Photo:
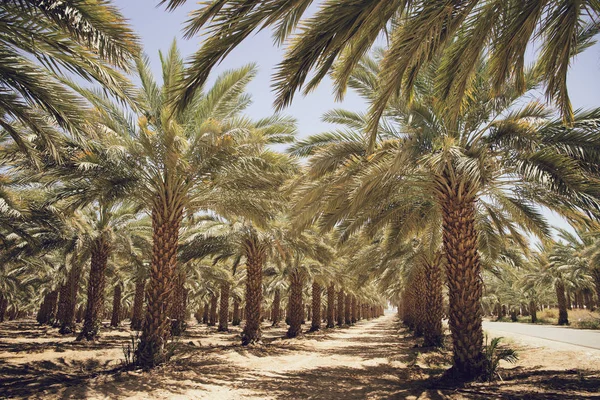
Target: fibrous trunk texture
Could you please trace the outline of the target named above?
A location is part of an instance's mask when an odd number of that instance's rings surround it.
[[[103,235],[94,240],[91,249],[91,264],[88,284],[87,301],[85,316],[82,330],[78,336],[77,340],[95,340],[98,336],[101,325],[104,309],[105,274],[108,258],[110,254],[110,247],[108,239]]]
[[[592,274],[594,281],[594,285],[596,293],[597,301],[597,306],[600,307],[600,267],[596,267],[592,269]]]
[[[61,327],[58,333],[65,334],[70,334],[74,332],[75,328],[75,315],[79,285],[82,269],[82,265],[73,265],[70,271],[67,282],[67,296],[65,300],[64,309],[61,320]]]
[[[210,306],[209,319],[208,326],[216,326],[217,312],[218,296],[215,294],[211,294]]]
[[[312,289],[312,313],[311,326],[310,331],[312,332],[320,330],[321,324],[321,294],[322,290],[320,284],[313,280]]]
[[[239,326],[241,321],[240,314],[240,307],[239,300],[235,299],[234,302],[233,306],[233,310],[232,325],[235,326]]]
[[[142,321],[144,300],[145,278],[141,277],[137,279],[135,287],[134,301],[132,314],[131,321],[131,330],[142,330]]]
[[[1,292],[0,295],[0,323],[5,321],[7,308],[8,308],[8,300]]]
[[[165,347],[170,336],[171,327],[169,319],[175,273],[177,265],[177,256],[180,224],[182,219],[182,210],[181,202],[173,198],[172,193],[164,193],[159,202],[153,207],[152,216],[153,237],[151,270],[146,293],[146,308],[140,344],[136,355],[138,365],[144,368],[151,368],[166,361],[169,353]]]
[[[350,294],[346,294],[345,296],[344,309],[344,321],[346,325],[350,325],[352,324],[351,317],[351,301],[352,296]]]
[[[280,290],[278,287],[274,292],[273,308],[272,313],[272,326],[278,326],[281,320],[281,295]]]
[[[337,302],[337,325],[339,326],[343,326],[344,320],[344,307],[345,297],[344,292],[341,288],[338,293]]]
[[[51,324],[55,317],[56,313],[58,298],[58,290],[54,290],[45,294],[37,316],[37,321],[41,324]]]
[[[559,311],[559,315],[558,322],[559,325],[569,325],[568,317],[567,304],[567,300],[565,294],[565,289],[564,284],[561,279],[558,279],[555,284],[555,288],[556,292]]]
[[[335,288],[333,284],[328,287],[327,292],[327,323],[326,328],[333,328],[335,325],[335,315],[334,311],[335,307]]]
[[[301,332],[302,322],[304,313],[303,306],[302,290],[303,288],[303,272],[294,269],[290,276],[290,286],[289,303],[290,305],[289,328],[286,335],[289,338],[297,337]]]
[[[441,198],[443,214],[443,241],[446,258],[446,272],[449,291],[449,325],[453,342],[453,374],[462,379],[471,380],[482,375],[483,371],[483,355],[482,351],[483,337],[481,308],[482,284],[480,258],[477,248],[478,236],[475,225],[475,201],[464,191],[466,186],[453,184],[451,179],[446,179],[447,192]]]
[[[185,282],[186,276],[184,270],[180,269],[174,273],[176,273],[176,278],[174,284],[174,289],[172,297],[172,303],[170,312],[171,324],[171,336],[180,336],[185,331],[186,327],[187,301],[187,293],[185,287]]]
[[[229,303],[229,299],[230,285],[228,282],[224,282],[221,284],[220,291],[219,318],[219,322],[218,331],[223,332],[228,332]]]
[[[443,327],[442,323],[443,309],[442,280],[442,272],[441,267],[442,257],[440,253],[432,261],[426,260],[424,264],[425,286],[425,302],[424,325],[423,336],[424,334],[424,346],[433,346],[437,347],[443,345]]]
[[[357,304],[357,300],[355,296],[352,296],[351,309],[351,323],[354,324],[358,321]]]
[[[263,266],[266,255],[266,247],[255,234],[251,234],[244,242],[245,246],[246,262],[247,270],[245,299],[246,303],[245,308],[245,325],[242,334],[242,345],[247,345],[259,342],[261,338],[261,329],[260,324],[262,301],[263,297],[262,292],[262,282]]]
[[[113,304],[111,320],[110,327],[118,327],[120,323],[121,311],[121,306],[122,288],[120,284],[117,284],[114,289]]]
[[[529,311],[532,323],[536,323],[537,321],[537,307],[535,302],[534,301],[530,301],[529,306]]]

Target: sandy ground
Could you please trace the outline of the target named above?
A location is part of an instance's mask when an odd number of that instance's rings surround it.
[[[149,373],[123,370],[123,346],[130,340],[130,332],[126,329],[104,331],[101,341],[93,343],[76,343],[73,337],[61,337],[55,329],[41,328],[31,321],[8,322],[0,326],[0,397],[59,399],[270,399],[440,399],[513,398],[527,399],[600,398],[600,350],[584,349],[522,336],[507,337],[505,342],[520,352],[520,360],[516,366],[505,364],[500,372],[503,380],[493,383],[478,383],[457,387],[440,378],[451,362],[449,352],[423,349],[397,322],[392,314],[370,321],[362,321],[350,328],[326,330],[293,340],[282,339],[286,327],[272,328],[265,324],[264,345],[250,348],[240,347],[238,327],[228,333],[218,333],[211,327],[192,325],[176,345],[176,355],[169,364]]]

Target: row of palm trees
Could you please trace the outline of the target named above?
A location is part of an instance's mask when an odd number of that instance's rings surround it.
[[[484,367],[482,319],[483,271],[500,267],[515,248],[529,250],[528,234],[547,238],[552,231],[539,209],[544,206],[584,226],[600,212],[598,110],[572,112],[565,84],[570,59],[589,46],[597,32],[598,5],[590,0],[568,7],[558,1],[458,1],[451,4],[422,1],[380,2],[328,1],[296,32],[312,1],[217,1],[208,3],[194,14],[186,33],[193,35],[206,25],[214,32],[186,67],[174,44],[162,57],[162,86],[153,78],[146,59],[138,55],[137,40],[114,9],[104,3],[63,8],[62,2],[6,1],[1,12],[15,19],[2,24],[7,37],[41,17],[40,46],[6,39],[6,52],[31,54],[41,61],[17,82],[15,70],[0,76],[3,85],[16,87],[17,98],[4,113],[2,158],[7,174],[3,187],[2,239],[14,269],[8,275],[19,276],[19,269],[49,264],[48,275],[57,274],[55,261],[72,266],[90,259],[85,316],[80,339],[97,336],[105,293],[105,279],[109,263],[149,265],[144,304],[136,303],[143,316],[133,318],[143,329],[136,363],[147,368],[165,362],[170,334],[183,330],[187,292],[194,282],[186,278],[185,265],[225,263],[234,272],[245,263],[243,345],[260,341],[264,283],[269,267],[285,270],[289,280],[289,337],[299,334],[304,289],[309,277],[330,294],[327,267],[343,268],[354,281],[398,304],[405,322],[431,346],[442,343],[443,285],[447,285],[449,325],[453,344],[453,375],[465,380],[481,376]],[[256,121],[242,115],[250,100],[244,90],[256,71],[252,64],[221,75],[210,89],[204,85],[212,67],[251,32],[260,27],[274,27],[277,41],[292,43],[275,76],[278,108],[288,105],[311,71],[317,72],[304,89],[309,92],[331,71],[340,98],[350,86],[370,104],[366,114],[333,109],[323,117],[342,128],[296,141],[294,120],[278,114]],[[543,42],[538,62],[530,68],[524,67],[525,48],[534,35]],[[59,74],[60,68],[101,83],[106,90],[88,89]],[[544,89],[561,111],[522,96],[534,89]],[[380,32],[390,32],[388,47],[369,53]],[[135,88],[119,73],[132,68],[141,86]],[[338,302],[351,311],[355,300],[338,290]],[[271,144],[291,144],[289,154],[273,152]],[[185,1],[164,1],[173,9]],[[125,231],[123,224],[128,218],[133,228]],[[60,102],[48,95],[60,93]],[[304,166],[296,158],[308,158]]]

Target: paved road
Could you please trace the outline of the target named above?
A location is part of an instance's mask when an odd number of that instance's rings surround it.
[[[491,322],[483,321],[483,329],[501,333],[504,332],[549,340],[552,341],[570,344],[582,347],[596,349],[600,349],[600,331],[596,330],[584,330],[565,327],[519,323],[501,322]]]

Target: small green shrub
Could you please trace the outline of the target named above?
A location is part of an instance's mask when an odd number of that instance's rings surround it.
[[[486,343],[484,347],[484,373],[482,379],[486,381],[493,381],[497,379],[503,380],[497,370],[499,365],[500,361],[506,361],[514,364],[518,359],[518,355],[516,351],[510,348],[499,348],[500,341],[502,340],[502,337],[494,337],[488,345],[488,337],[486,334]]]

